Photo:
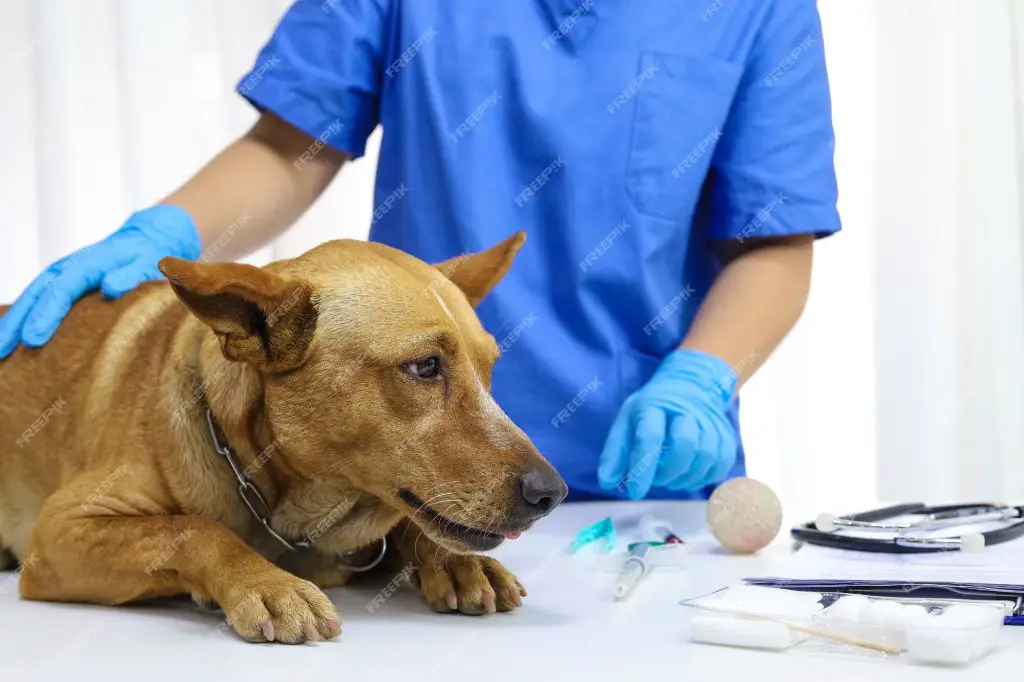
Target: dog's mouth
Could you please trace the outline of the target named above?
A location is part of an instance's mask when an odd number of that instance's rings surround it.
[[[459,523],[441,514],[430,507],[409,490],[403,489],[397,493],[401,500],[411,508],[415,515],[428,521],[440,535],[457,541],[475,551],[486,551],[494,548],[501,544],[505,539],[513,540],[518,538],[523,530],[511,530],[496,532],[486,531]]]

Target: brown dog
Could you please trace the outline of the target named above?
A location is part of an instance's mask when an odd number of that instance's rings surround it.
[[[0,563],[21,559],[20,592],[25,599],[117,604],[181,593],[219,605],[239,634],[249,640],[293,643],[337,636],[340,617],[319,588],[340,585],[389,546],[397,549],[432,608],[473,614],[513,609],[525,594],[515,578],[494,559],[470,553],[493,548],[546,514],[567,495],[566,484],[489,396],[490,374],[499,350],[472,309],[503,278],[525,238],[521,233],[488,250],[433,266],[383,245],[345,240],[326,243],[295,259],[260,268],[239,264],[197,264],[167,257],[160,266],[170,283],[151,283],[115,302],[91,295],[74,306],[54,338],[41,349],[19,349],[0,367]]]

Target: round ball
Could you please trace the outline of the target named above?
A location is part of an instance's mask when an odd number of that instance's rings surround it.
[[[754,553],[767,546],[778,534],[782,524],[782,509],[779,499],[767,485],[753,479],[741,477],[726,481],[715,490],[708,501],[707,520],[711,533],[724,548],[735,553]]]

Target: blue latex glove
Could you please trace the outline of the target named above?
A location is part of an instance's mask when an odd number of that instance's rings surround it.
[[[83,248],[51,265],[31,283],[0,320],[0,359],[7,358],[22,341],[26,346],[37,347],[49,341],[75,301],[98,287],[109,298],[118,298],[146,281],[163,278],[156,264],[167,255],[195,261],[201,253],[201,241],[194,222],[185,210],[175,206],[159,205],[133,214],[122,227],[102,241]]]
[[[739,440],[727,412],[736,386],[737,375],[724,360],[698,351],[686,349],[675,351],[665,358],[648,383],[631,395],[625,402],[613,424],[599,462],[598,478],[602,487],[609,490],[623,486],[631,499],[643,499],[653,485],[673,490],[693,491],[725,479],[736,462]]]

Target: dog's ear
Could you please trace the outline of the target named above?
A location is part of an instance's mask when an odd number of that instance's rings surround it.
[[[526,240],[526,232],[520,231],[498,244],[484,251],[471,254],[465,254],[439,263],[434,266],[461,290],[472,306],[476,307],[479,303],[507,273],[515,256]]]
[[[285,279],[254,266],[235,263],[217,263],[201,264],[166,256],[159,263],[159,269],[168,279],[176,295],[196,317],[212,328],[219,338],[224,355],[231,360],[247,362],[264,371],[284,371],[299,366],[306,357],[316,326],[316,314],[309,285]]]

